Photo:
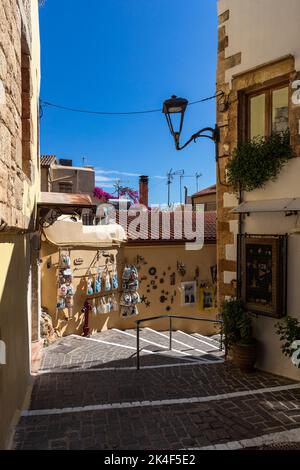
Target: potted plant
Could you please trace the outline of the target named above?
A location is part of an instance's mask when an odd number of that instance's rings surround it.
[[[232,299],[222,302],[221,318],[224,322],[222,327],[225,338],[225,352],[227,357],[229,352],[232,361],[243,371],[249,371],[253,370],[256,361],[257,353],[257,344],[252,334],[252,327],[250,315],[245,310],[243,303],[240,299]]]
[[[290,144],[290,135],[289,130],[281,133],[273,133],[268,137],[255,137],[254,139],[240,142],[234,150],[231,158],[228,163],[226,168],[228,183],[237,191],[241,190],[250,191],[258,188],[262,188],[269,181],[275,181],[279,173],[284,166],[294,155],[293,149]]]

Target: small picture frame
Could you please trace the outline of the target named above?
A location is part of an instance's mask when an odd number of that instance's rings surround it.
[[[196,281],[189,281],[185,282],[181,282],[181,302],[182,306],[194,305],[196,302],[196,291],[197,285]]]

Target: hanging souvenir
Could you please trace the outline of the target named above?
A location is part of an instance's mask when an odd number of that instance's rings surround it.
[[[57,309],[64,309],[65,307],[65,300],[64,298],[60,298],[57,304]]]
[[[93,286],[93,281],[92,277],[89,277],[87,281],[87,295],[93,295],[94,291]]]
[[[118,311],[118,303],[114,295],[112,301],[113,307],[113,311],[116,311],[114,312]]]
[[[61,256],[61,266],[64,268],[70,268],[71,264],[71,260],[69,255],[68,255],[65,254]]]
[[[110,304],[108,300],[106,298],[104,301],[104,313],[106,314],[110,312]]]
[[[98,315],[97,314],[97,309],[95,299],[93,299],[92,310],[93,317],[94,316]]]
[[[105,291],[110,291],[111,289],[111,284],[110,275],[108,271],[109,270],[107,270],[105,278]]]
[[[66,295],[69,296],[69,297],[74,295],[74,289],[72,285],[73,284],[67,283],[66,286],[67,288]]]
[[[120,305],[127,306],[131,305],[131,297],[130,293],[124,292],[121,297],[120,301]]]
[[[117,290],[118,288],[118,276],[116,268],[114,267],[113,273],[112,276],[112,288],[113,290]]]
[[[67,286],[66,284],[62,284],[59,288],[59,293],[60,297],[65,297],[67,294]]]
[[[65,307],[70,309],[71,308],[73,307],[73,297],[71,296],[66,296],[65,301]]]
[[[100,268],[98,268],[94,286],[95,286],[95,292],[96,294],[101,292],[102,284],[102,274]]]
[[[131,303],[134,305],[141,302],[140,296],[138,292],[134,292],[133,294],[132,292],[131,299]]]
[[[64,270],[63,273],[64,276],[72,276],[72,270],[69,268],[68,268]]]

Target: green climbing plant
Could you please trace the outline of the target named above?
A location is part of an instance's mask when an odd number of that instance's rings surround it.
[[[290,144],[290,135],[289,130],[281,133],[273,133],[268,137],[257,137],[251,140],[246,141],[239,144],[234,151],[232,157],[226,167],[227,176],[228,182],[236,191],[241,190],[251,191],[255,189],[263,187],[268,180],[275,181],[279,173],[288,160],[293,157],[293,150]]]
[[[276,332],[279,336],[280,341],[282,342],[281,349],[284,355],[291,358],[295,351],[295,348],[292,347],[294,341],[300,340],[300,323],[298,319],[288,316],[282,320],[276,323],[275,328]],[[300,362],[299,360],[297,367],[300,368]]]

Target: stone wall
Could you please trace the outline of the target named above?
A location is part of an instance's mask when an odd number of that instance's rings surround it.
[[[30,223],[34,203],[34,199],[31,195],[30,188],[36,185],[39,177],[38,170],[37,148],[38,140],[38,125],[34,118],[36,113],[38,93],[33,88],[33,77],[39,64],[34,62],[33,47],[31,36],[31,8],[36,7],[37,0],[31,2],[25,1],[25,10],[23,0],[2,0],[0,4],[0,91],[2,88],[2,98],[0,102],[0,220],[6,225],[6,229],[27,229]]]

